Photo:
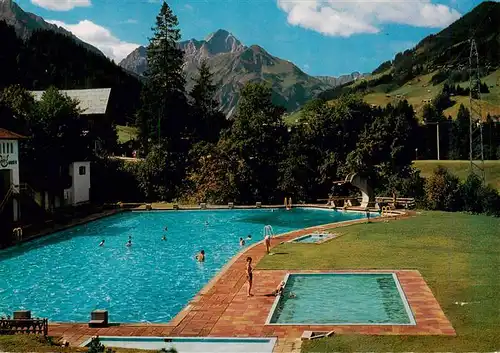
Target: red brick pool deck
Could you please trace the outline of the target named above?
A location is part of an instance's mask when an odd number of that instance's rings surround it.
[[[50,324],[49,334],[53,336],[61,336],[73,345],[78,345],[91,336],[196,336],[241,337],[261,337],[270,336],[282,338],[299,338],[305,330],[318,331],[333,331],[337,334],[404,335],[455,335],[455,331],[440,307],[432,292],[418,271],[412,270],[393,270],[347,269],[326,271],[322,270],[299,271],[291,270],[254,270],[254,280],[253,297],[246,296],[245,258],[250,255],[256,265],[265,255],[265,245],[261,242],[241,252],[222,269],[169,324],[124,324],[102,328],[89,328],[87,324],[74,324],[68,323]],[[414,326],[391,325],[377,326],[350,325],[324,326],[266,325],[265,323],[276,297],[265,295],[272,292],[288,272],[298,273],[341,272],[392,272],[396,273],[416,321]],[[359,220],[310,228],[293,232],[274,238],[272,246],[304,234],[360,222]],[[113,313],[109,314],[112,322]]]

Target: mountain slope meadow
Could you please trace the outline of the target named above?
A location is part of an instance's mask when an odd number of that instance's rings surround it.
[[[497,22],[500,17],[500,6],[499,2],[485,1],[446,28],[436,34],[426,37],[413,48],[397,54],[394,59],[383,63],[369,75],[358,81],[324,92],[320,97],[327,100],[335,99],[342,94],[355,92],[363,95],[366,103],[383,106],[401,99],[407,99],[422,119],[424,112],[424,107],[442,93],[445,86],[459,86],[467,90],[469,83],[469,69],[470,39],[474,39],[477,45],[481,80],[485,86],[482,90],[482,105],[484,117],[500,115],[500,73],[499,69],[500,49],[500,27]],[[443,116],[456,118],[460,104],[468,104],[468,92],[450,92],[450,101],[444,108]]]

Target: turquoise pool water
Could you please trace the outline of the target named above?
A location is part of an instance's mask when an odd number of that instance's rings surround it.
[[[277,338],[214,338],[210,337],[188,338],[148,337],[110,337],[100,336],[100,342],[107,347],[125,348],[134,349],[145,349],[158,351],[163,348],[167,349],[171,348],[175,348],[178,353],[220,353],[224,352],[231,353],[272,353]],[[90,343],[90,339],[81,345],[86,346]]]
[[[141,212],[123,213],[73,228],[0,252],[0,315],[11,315],[12,311],[22,309],[31,310],[33,315],[48,318],[53,321],[66,321],[87,322],[90,318],[90,311],[97,309],[108,309],[111,322],[169,322],[188,302],[223,266],[226,262],[240,250],[239,238],[252,234],[252,239],[246,242],[245,247],[262,239],[263,225],[272,225],[276,234],[320,224],[363,218],[364,213],[347,213],[324,210],[295,209],[291,211],[262,209],[258,210],[244,210]],[[206,252],[206,263],[195,262],[194,255],[202,249]],[[167,240],[162,242],[164,227],[168,225]],[[132,248],[124,246],[130,235],[132,239]],[[106,242],[103,247],[97,246],[103,238]]]
[[[309,234],[311,235],[306,235],[295,239],[291,242],[298,243],[315,243],[329,239],[334,237],[334,235],[326,234]]]
[[[357,325],[382,325],[386,324],[407,325],[415,325],[414,320],[403,293],[398,286],[396,277],[392,274],[293,274],[288,277],[283,295],[278,298],[269,321],[272,324],[284,324]]]

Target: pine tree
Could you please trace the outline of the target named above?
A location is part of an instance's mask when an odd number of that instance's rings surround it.
[[[183,51],[177,47],[177,43],[181,37],[177,18],[167,3],[164,1],[156,20],[156,25],[152,29],[154,34],[150,39],[147,51],[148,69],[146,74],[147,82],[143,90],[141,99],[142,107],[138,114],[138,124],[143,145],[147,146],[150,142],[162,144],[171,152],[180,152],[187,149],[182,141],[186,134],[189,126],[186,114],[187,110],[187,102],[185,94],[185,80],[182,69],[183,61]]]
[[[456,119],[453,123],[451,131],[450,144],[450,159],[468,159],[469,149],[469,134],[470,114],[468,109],[461,104]]]
[[[194,85],[190,93],[192,100],[192,110],[193,118],[192,120],[195,124],[194,129],[196,141],[215,142],[219,139],[221,130],[228,125],[227,119],[221,111],[218,102],[215,98],[217,87],[213,82],[213,76],[205,59],[201,64],[198,70],[198,75],[194,80]]]

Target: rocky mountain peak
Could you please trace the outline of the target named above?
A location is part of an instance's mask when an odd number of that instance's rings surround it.
[[[216,55],[222,53],[232,53],[241,51],[245,49],[245,46],[235,37],[227,31],[223,29],[220,29],[206,37],[206,39],[204,40],[206,48],[211,55]]]

